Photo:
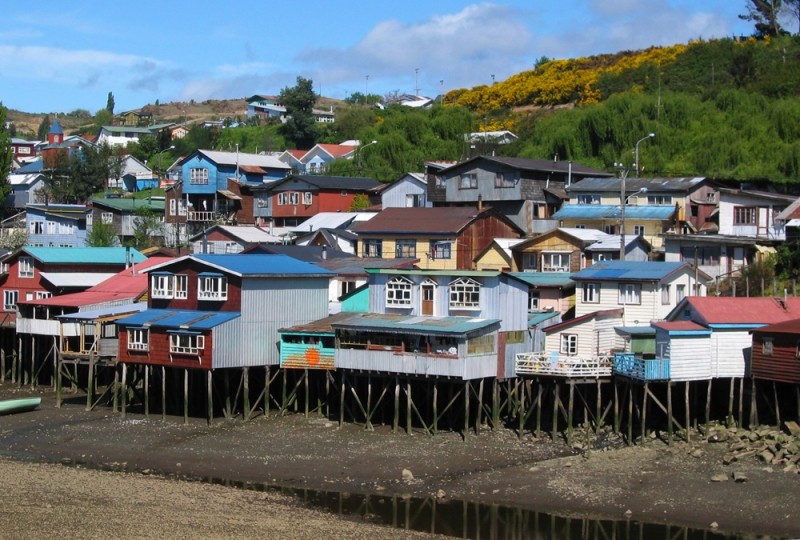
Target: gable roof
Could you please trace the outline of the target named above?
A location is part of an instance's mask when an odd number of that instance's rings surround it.
[[[373,234],[436,234],[440,235],[451,234],[457,234],[478,218],[492,215],[511,226],[515,231],[522,233],[521,229],[508,219],[489,208],[480,211],[470,205],[469,207],[416,207],[386,208],[369,221],[361,223],[352,230],[358,234],[368,233]]]
[[[772,324],[756,329],[751,330],[751,333],[756,334],[788,334],[797,336],[800,335],[800,319],[791,319],[783,322]]]
[[[560,227],[534,237],[525,239],[521,242],[515,244],[511,249],[516,252],[532,245],[537,244],[550,237],[561,235],[565,235],[574,239],[583,244],[588,244],[609,238],[611,235],[602,231],[594,229],[588,229],[564,227]]]
[[[353,154],[357,150],[358,146],[333,144],[318,143],[304,154],[303,159],[304,162],[316,153],[315,150],[320,150],[326,153],[335,159],[343,158]]]
[[[291,174],[285,178],[270,184],[270,188],[274,191],[280,191],[280,187],[287,183],[301,181],[321,189],[369,191],[382,183],[372,178],[360,177],[328,176],[324,175],[297,175]]]
[[[344,229],[351,226],[356,223],[368,221],[377,215],[375,212],[320,212],[304,221],[299,225],[290,228],[291,232],[302,233],[307,233],[322,229]]]
[[[566,328],[592,320],[601,319],[612,317],[622,317],[624,314],[624,309],[620,308],[593,312],[559,323],[547,327],[542,329],[543,333],[548,333],[561,330]]]
[[[197,261],[204,265],[239,276],[256,277],[329,277],[331,272],[316,265],[293,258],[286,255],[276,254],[253,253],[251,254],[196,254],[185,256],[155,267],[150,270],[168,270],[171,265],[189,259]]]
[[[230,237],[246,243],[279,243],[283,241],[282,237],[269,233],[269,232],[254,225],[244,226],[245,225],[233,226],[216,224],[210,228],[191,237],[188,241],[193,242],[203,238],[203,236],[216,230],[221,231]]]
[[[600,177],[613,176],[613,174],[587,167],[578,163],[566,161],[560,161],[512,157],[488,156],[477,156],[465,161],[457,163],[443,170],[442,173],[448,173],[456,169],[478,161],[488,161],[526,171],[547,172],[555,172],[566,175],[570,174],[578,176],[593,176]]]
[[[668,315],[667,320],[672,320],[682,315],[687,306],[691,307],[692,311],[698,318],[696,322],[706,325],[766,325],[800,318],[800,298],[794,297],[789,297],[784,300],[771,297],[719,297],[713,296],[703,297],[691,296],[686,298]]]
[[[291,167],[274,156],[268,155],[208,150],[199,149],[184,159],[183,163],[192,158],[197,154],[201,155],[218,165],[236,166],[237,162],[241,166],[252,166],[276,169],[290,170]]]
[[[573,274],[572,279],[577,280],[606,281],[660,281],[685,270],[691,270],[692,266],[688,262],[640,261],[622,261],[617,260],[598,262]],[[704,279],[711,280],[710,276],[698,271]]]
[[[121,212],[134,212],[138,209],[146,208],[156,212],[164,212],[165,206],[165,200],[162,198],[146,198],[142,199],[130,198],[101,198],[92,198],[90,203],[94,206],[104,207]]]
[[[706,177],[653,178],[632,178],[628,177],[625,184],[626,192],[636,192],[645,188],[648,192],[656,192],[661,193],[665,192],[686,193],[701,185],[706,181]],[[570,193],[603,192],[612,192],[619,195],[621,185],[621,179],[617,177],[608,177],[602,178],[588,177],[575,182],[565,189]]]
[[[54,264],[62,263],[83,264],[125,264],[127,255],[129,252],[133,263],[137,263],[146,259],[136,248],[116,247],[26,247],[22,248],[17,253],[26,253],[40,262]]]
[[[585,219],[589,220],[614,219],[621,219],[621,213],[619,205],[575,204],[566,203],[552,215],[552,219]],[[625,209],[626,219],[635,220],[671,220],[676,210],[675,206],[669,205],[626,205]]]

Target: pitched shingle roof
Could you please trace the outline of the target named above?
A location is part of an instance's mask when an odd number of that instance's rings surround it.
[[[369,233],[446,234],[458,233],[488,209],[480,212],[475,207],[444,207],[438,208],[415,207],[411,208],[386,208],[369,221],[361,223],[352,229],[358,234]]]

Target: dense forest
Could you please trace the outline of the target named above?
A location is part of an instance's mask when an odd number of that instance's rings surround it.
[[[613,170],[617,162],[631,168],[636,144],[650,133],[656,134],[639,145],[639,162],[643,176],[705,176],[723,181],[746,182],[782,190],[800,191],[800,36],[779,35],[756,38],[730,38],[566,60],[539,59],[534,68],[488,86],[454,90],[439,98],[431,109],[414,109],[395,104],[380,108],[359,103],[338,102],[335,123],[311,126],[312,133],[303,133],[305,145],[315,142],[337,143],[349,139],[374,142],[357,159],[334,163],[332,174],[369,176],[391,182],[408,171],[422,171],[425,160],[458,160],[482,153],[574,161],[600,169]],[[243,118],[225,118],[235,127],[218,129],[194,126],[186,139],[172,142],[145,138],[128,150],[142,160],[157,158],[165,164],[200,147],[247,152],[277,151],[298,146],[280,122],[258,125]],[[468,144],[465,133],[509,129],[520,138],[513,145]],[[298,77],[298,87],[285,88],[283,92],[294,92],[304,84],[310,89],[310,82]],[[163,117],[158,122],[181,120]],[[87,133],[86,127],[73,130]]]

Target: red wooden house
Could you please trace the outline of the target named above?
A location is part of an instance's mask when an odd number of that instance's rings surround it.
[[[796,384],[800,383],[800,319],[793,319],[752,330],[751,376],[755,379]]]
[[[343,212],[350,211],[356,196],[361,194],[369,196],[372,189],[380,185],[378,181],[370,178],[305,175],[291,175],[284,179],[269,185],[273,224],[279,227],[299,225],[305,220],[321,212]]]

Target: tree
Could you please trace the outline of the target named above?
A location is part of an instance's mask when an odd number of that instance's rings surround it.
[[[108,95],[107,100],[107,104],[105,110],[106,110],[112,115],[114,114],[115,100],[112,92],[109,92]]]
[[[18,226],[11,230],[10,234],[3,235],[0,239],[0,248],[6,249],[10,251],[15,251],[25,245],[28,240],[28,234],[24,220]]]
[[[92,224],[91,228],[88,232],[85,241],[86,246],[91,247],[111,247],[118,244],[118,240],[116,236],[113,224],[100,221]]]
[[[313,115],[313,107],[317,97],[313,90],[313,80],[298,76],[296,87],[285,87],[280,93],[280,102],[286,107],[287,120],[280,130],[285,138],[298,149],[309,149],[313,147],[318,137],[316,122]]]
[[[371,206],[368,196],[364,194],[356,194],[353,199],[349,211],[354,212],[365,210]]]
[[[739,15],[740,19],[753,22],[755,29],[755,35],[759,37],[764,37],[768,36],[773,37],[787,33],[782,28],[779,22],[779,18],[782,7],[782,0],[749,0],[747,7],[748,13]]]
[[[99,109],[95,115],[94,120],[95,125],[99,127],[112,125],[113,121],[113,114],[106,109]]]
[[[784,9],[792,18],[798,21],[798,32],[800,35],[800,0],[783,0]]]
[[[10,145],[10,137],[6,129],[6,110],[0,102],[0,202],[4,201],[7,196],[11,191],[11,186],[7,183],[8,175],[12,161],[12,155]]]
[[[49,132],[51,126],[49,116],[45,116],[42,120],[38,128],[37,132],[37,136],[38,140],[43,141],[47,141]]]
[[[164,235],[164,225],[157,214],[147,207],[140,207],[135,210],[134,215],[134,232],[132,246],[139,250],[158,245],[160,245],[160,240]]]

